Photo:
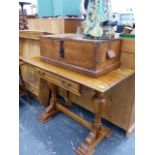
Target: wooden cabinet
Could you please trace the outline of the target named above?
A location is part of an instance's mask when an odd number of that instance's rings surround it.
[[[77,29],[77,28],[80,24],[81,23],[81,19],[77,18],[49,18],[51,19],[45,18],[38,18],[36,19],[28,19],[29,29],[29,30],[34,31],[34,30],[47,32],[55,34],[68,33],[76,33]]]
[[[46,33],[41,31],[37,31],[21,30],[19,33],[19,56],[23,56],[23,57],[31,59],[33,57],[40,56],[39,38],[40,35],[44,35],[48,33]],[[26,87],[31,93],[37,97],[39,96],[39,87],[40,79],[39,74],[36,69],[26,64],[22,66],[21,69],[23,77]]]
[[[121,49],[121,66],[128,68],[135,69],[135,39],[131,38],[122,38]]]

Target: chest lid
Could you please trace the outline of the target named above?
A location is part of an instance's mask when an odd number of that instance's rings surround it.
[[[81,34],[68,33],[64,33],[64,34],[47,35],[42,35],[39,37],[52,40],[55,40],[66,41],[64,40],[69,41],[81,42],[96,43],[102,43],[111,42],[111,41],[119,39],[119,38],[107,40],[101,40],[93,39],[89,39],[83,38],[83,35]]]
[[[58,40],[64,40],[68,38],[73,38],[78,36],[80,34],[69,33],[66,33],[62,34],[58,34],[52,35],[48,35],[44,36],[46,35],[41,35],[40,37],[45,39]]]

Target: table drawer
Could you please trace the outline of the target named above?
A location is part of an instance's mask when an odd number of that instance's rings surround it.
[[[54,74],[48,72],[40,69],[38,68],[35,69],[39,71],[38,72],[41,78],[42,78],[48,81],[49,82],[50,82],[56,85],[69,91],[79,96],[81,96],[80,90],[80,86],[79,84],[63,78]]]

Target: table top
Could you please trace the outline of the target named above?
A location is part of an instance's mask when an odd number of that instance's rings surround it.
[[[112,87],[116,85],[134,74],[134,70],[126,68],[121,67],[116,69],[96,78],[90,77],[86,75],[69,70],[64,68],[60,67],[41,61],[39,57],[35,57],[31,59],[28,59],[24,57],[20,56],[20,59],[28,63],[29,64],[44,70],[59,76],[67,79],[85,86],[90,88],[101,93],[103,93],[110,89]]]

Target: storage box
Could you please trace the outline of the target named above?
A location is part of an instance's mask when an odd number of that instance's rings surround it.
[[[40,40],[41,58],[42,60],[50,63],[56,65],[79,72],[86,74],[93,77],[98,77],[98,76],[108,72],[120,66],[120,41],[119,39],[109,40],[99,40],[83,39],[81,35],[73,34],[60,34],[58,35],[50,35],[42,36],[41,35]]]

